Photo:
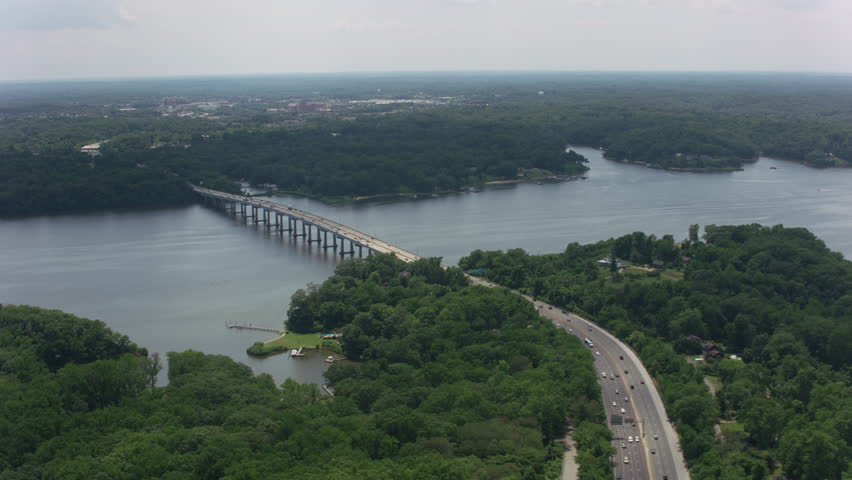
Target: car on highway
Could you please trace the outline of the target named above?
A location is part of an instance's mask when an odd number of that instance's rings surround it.
[[[644,384],[645,383],[644,380],[640,380],[640,384]]]
[[[625,464],[629,464],[629,459],[628,457],[624,457],[623,463]]]
[[[615,406],[613,407],[617,406],[616,402],[612,402],[612,406]]]
[[[655,452],[656,454],[655,449],[651,449],[651,454],[655,454]]]
[[[656,440],[658,439],[658,434],[654,434],[653,438]]]
[[[629,373],[628,370],[624,370],[624,374],[628,374]]]
[[[630,389],[635,389],[634,385],[630,385]]]
[[[624,360],[624,357],[622,353],[620,356],[619,354],[619,359],[622,360]]]
[[[548,309],[551,310],[554,308],[552,306],[548,306]]]
[[[629,402],[629,398],[626,396],[625,395],[624,400],[625,402]]]
[[[621,448],[624,448],[622,449],[626,448],[626,443],[622,442],[621,444]]]
[[[628,443],[632,443],[633,441],[633,436],[629,436],[628,439]]]
[[[599,351],[594,352],[597,353],[595,354],[599,356],[600,354],[600,352]]]
[[[626,412],[627,411],[623,408],[620,409],[620,410],[622,414],[625,414]]]
[[[615,392],[616,396],[617,395],[620,393],[618,389],[616,389]]]

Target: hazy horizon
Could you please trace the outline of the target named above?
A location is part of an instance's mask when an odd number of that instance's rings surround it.
[[[0,8],[0,81],[24,81],[342,73],[493,72],[601,72],[852,73],[852,58],[845,49],[852,43],[852,3],[839,0],[536,0],[524,3],[511,0],[323,0],[315,2],[260,0],[238,4],[224,0],[170,2],[165,0],[5,0]]]
[[[160,80],[207,79],[257,78],[267,77],[332,76],[389,76],[398,75],[402,76],[431,75],[498,75],[571,74],[641,74],[682,75],[699,74],[744,76],[757,75],[847,77],[852,77],[852,72],[778,70],[774,71],[742,70],[578,70],[547,70],[543,69],[515,70],[502,69],[486,70],[407,70],[403,71],[385,70],[343,71],[314,72],[308,71],[280,72],[256,72],[244,73],[240,72],[207,74],[209,73],[162,75],[153,74],[149,75],[90,77],[65,77],[38,79],[0,79],[0,84],[10,84],[80,82],[110,82]]]

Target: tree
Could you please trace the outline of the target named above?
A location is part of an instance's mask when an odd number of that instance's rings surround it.
[[[699,240],[699,228],[700,228],[698,224],[691,224],[689,227],[689,233],[688,238],[690,243],[697,243]]]

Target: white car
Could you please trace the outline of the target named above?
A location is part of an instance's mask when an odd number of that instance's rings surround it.
[[[633,436],[629,436],[628,439],[628,443],[632,443],[633,441]]]
[[[624,464],[629,464],[629,459],[628,457],[624,457],[624,461],[623,459]]]
[[[594,352],[597,353],[595,354],[599,356],[600,354],[600,352],[599,351]]]
[[[617,406],[617,403],[616,402],[612,402],[613,407],[614,406]]]
[[[623,408],[621,408],[621,413],[624,414],[626,413],[626,410]]]

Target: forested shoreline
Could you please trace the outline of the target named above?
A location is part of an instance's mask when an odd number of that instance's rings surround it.
[[[753,225],[733,226],[706,226],[703,241],[698,236],[698,225],[692,226],[689,238],[677,243],[671,235],[660,238],[638,233],[589,245],[569,244],[561,254],[532,256],[519,249],[502,252],[475,251],[460,261],[461,268],[471,269],[489,279],[588,316],[630,344],[656,379],[670,415],[680,434],[682,447],[694,479],[762,479],[783,473],[786,478],[807,480],[847,478],[850,462],[848,447],[852,441],[852,392],[849,375],[852,346],[852,264],[804,229]],[[685,360],[704,354],[709,363],[695,366]],[[703,381],[721,384],[714,398]],[[614,258],[626,260],[631,267],[619,268]]]
[[[611,477],[609,439],[590,353],[576,340],[541,319],[529,304],[509,291],[471,286],[457,269],[442,269],[438,259],[425,259],[410,265],[383,254],[344,262],[330,279],[293,296],[291,328],[308,330],[322,326],[342,329],[344,351],[359,362],[334,363],[324,376],[337,395],[324,397],[316,386],[288,380],[277,387],[269,374],[253,375],[250,369],[224,356],[191,351],[169,353],[168,386],[156,386],[158,361],[126,338],[99,323],[60,312],[22,306],[0,305],[0,477],[20,479],[163,478],[256,479],[313,478],[417,479],[442,478],[552,478],[559,473],[564,448],[556,442],[572,424],[579,447],[580,479],[605,479]]]
[[[232,79],[213,80],[202,88],[189,81],[137,82],[89,85],[84,82],[14,87],[0,102],[0,216],[31,215],[114,208],[145,208],[184,204],[191,196],[185,182],[201,182],[226,191],[239,191],[239,179],[255,185],[274,185],[281,191],[331,201],[346,201],[358,196],[436,194],[476,186],[488,181],[530,178],[526,174],[580,176],[588,169],[584,158],[564,152],[565,145],[586,145],[603,149],[606,158],[666,169],[706,172],[737,170],[762,155],[800,162],[815,167],[844,167],[852,160],[852,117],[846,113],[849,88],[842,78],[752,75],[588,74],[446,76],[367,78],[353,76],[351,85],[338,85],[324,77],[241,80],[259,91],[257,97],[245,96],[245,87]],[[81,146],[99,142],[98,157],[79,152]],[[27,107],[25,100],[40,96],[41,101]]]

